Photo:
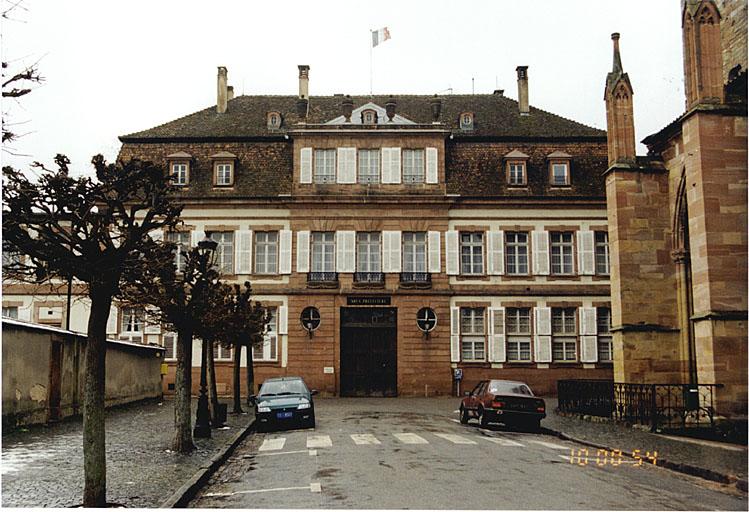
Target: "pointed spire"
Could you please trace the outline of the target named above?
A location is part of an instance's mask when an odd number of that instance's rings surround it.
[[[627,75],[623,70],[621,59],[619,44],[620,34],[616,32],[611,35],[613,43],[613,60],[612,71],[608,73],[606,83],[606,92],[609,94],[620,80],[626,81],[628,87],[632,92],[632,88]]]
[[[613,41],[613,49],[614,49],[612,73],[622,73],[623,69],[621,61],[619,46],[619,42],[620,34],[617,32],[611,34],[611,38]]]

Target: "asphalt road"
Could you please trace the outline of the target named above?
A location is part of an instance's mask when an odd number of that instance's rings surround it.
[[[548,509],[747,510],[747,496],[732,488],[677,473],[645,463],[637,466],[631,458],[597,459],[595,449],[589,449],[586,465],[585,447],[539,433],[509,431],[500,427],[481,429],[474,419],[467,426],[457,423],[457,400],[398,399],[329,399],[316,401],[317,426],[315,430],[292,430],[250,435],[192,502],[190,507],[221,508],[493,509]]]

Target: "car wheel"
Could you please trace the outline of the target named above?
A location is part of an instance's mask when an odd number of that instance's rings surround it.
[[[460,423],[463,424],[467,424],[469,420],[469,418],[467,410],[461,405],[460,410]]]
[[[482,428],[487,428],[489,425],[488,418],[483,409],[482,408],[479,412],[480,416],[479,418],[480,424]]]

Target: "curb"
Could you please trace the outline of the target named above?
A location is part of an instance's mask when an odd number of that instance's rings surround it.
[[[196,471],[197,472],[165,500],[158,505],[158,508],[184,508],[189,501],[196,495],[199,490],[215,472],[229,457],[240,443],[254,430],[255,424],[255,418],[245,428],[241,430],[216,454]]]
[[[725,484],[734,484],[738,489],[746,492],[747,488],[747,480],[738,478],[734,475],[727,474],[704,468],[688,464],[675,462],[665,459],[659,458],[657,466],[662,467],[678,472]],[[561,439],[570,441],[590,447],[612,451],[611,447],[576,438],[563,432],[544,427],[547,431]]]

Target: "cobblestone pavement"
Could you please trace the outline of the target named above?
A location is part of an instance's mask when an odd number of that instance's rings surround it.
[[[214,431],[210,440],[195,440],[199,450],[190,455],[178,455],[169,451],[173,430],[173,401],[150,401],[115,408],[108,411],[106,420],[107,440],[107,453],[108,501],[132,507],[155,507],[184,483],[234,435],[251,421],[252,415],[228,415],[228,428]],[[80,419],[72,419],[50,426],[36,426],[2,435],[2,507],[68,507],[82,503],[83,484],[82,424]]]

